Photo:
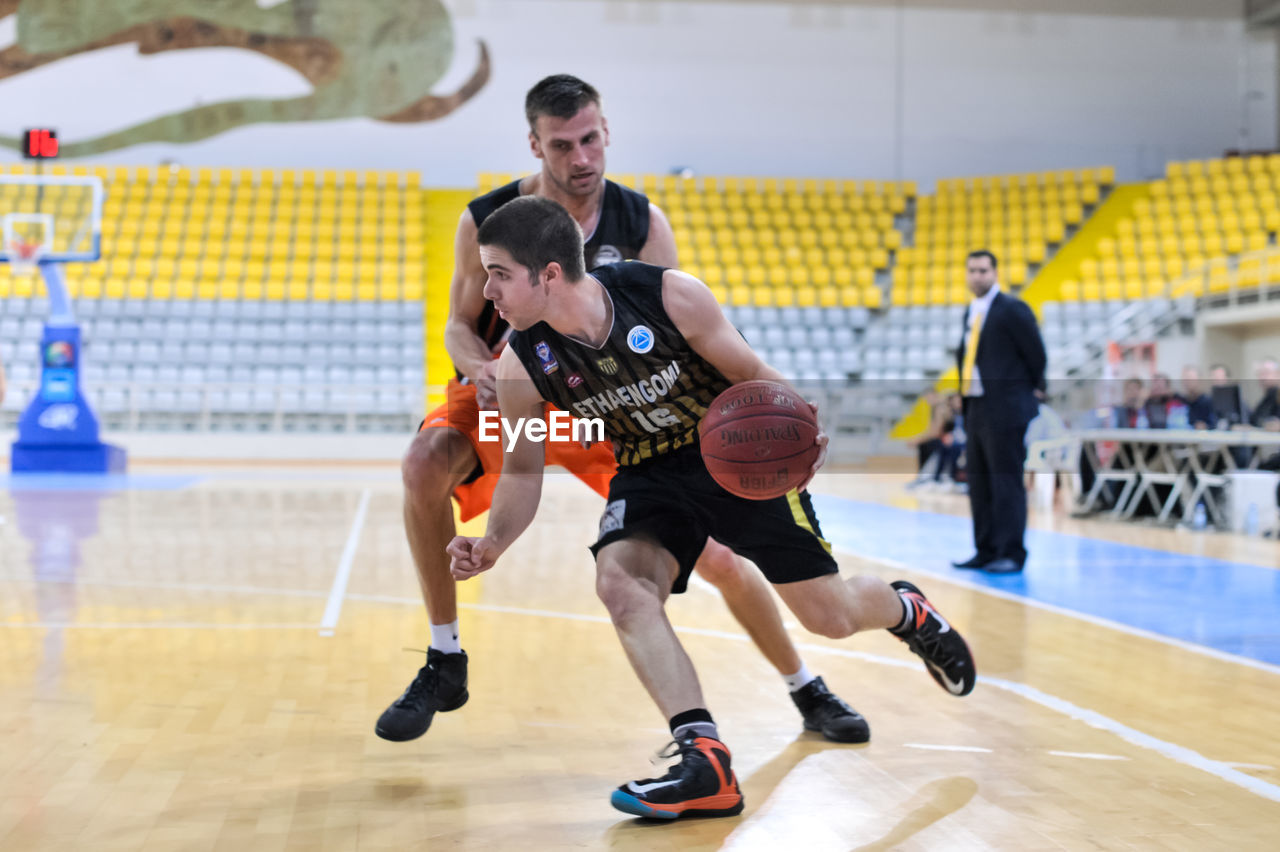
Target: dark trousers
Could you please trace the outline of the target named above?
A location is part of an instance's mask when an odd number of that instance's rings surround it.
[[[1027,555],[1024,545],[1027,508],[1024,476],[1026,420],[1010,411],[1011,405],[1004,401],[974,397],[967,400],[966,417],[967,447],[967,476],[977,556],[984,561],[1006,558],[1023,565]]]
[[[936,453],[944,449],[944,444],[940,439],[934,438],[919,444],[917,448],[918,464],[918,471],[923,469],[931,457]]]

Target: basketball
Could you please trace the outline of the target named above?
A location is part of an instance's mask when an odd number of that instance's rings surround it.
[[[820,451],[815,441],[819,431],[817,419],[809,404],[788,387],[772,381],[756,380],[735,385],[722,393],[714,400],[699,426],[702,456],[708,470],[717,483],[734,495],[753,500],[768,500],[784,495],[805,480]]]

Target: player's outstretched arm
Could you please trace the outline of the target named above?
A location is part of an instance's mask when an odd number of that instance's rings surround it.
[[[766,380],[781,383],[795,390],[782,374],[762,360],[725,316],[710,289],[697,278],[675,270],[667,270],[663,277],[663,304],[669,316],[690,347],[734,384],[752,380]],[[816,441],[821,449],[808,478],[798,489],[803,490],[826,459],[828,437],[820,426]],[[816,416],[818,408],[814,402],[808,402]]]
[[[483,292],[487,276],[478,251],[477,227],[469,210],[464,211],[459,221],[455,237],[455,265],[450,287],[450,306],[444,334],[445,347],[453,363],[477,388],[480,409],[492,409],[496,403],[494,384],[496,373],[493,357],[486,343],[477,333],[476,329],[486,302]]]
[[[451,558],[451,572],[456,580],[467,579],[491,568],[499,557],[523,532],[533,520],[540,498],[545,460],[545,448],[542,442],[530,441],[521,429],[512,449],[504,454],[502,473],[496,486],[485,535],[480,538],[456,536],[446,549]],[[542,399],[513,350],[508,347],[498,361],[498,397],[500,414],[507,423],[514,424],[520,419],[544,419],[544,407]]]

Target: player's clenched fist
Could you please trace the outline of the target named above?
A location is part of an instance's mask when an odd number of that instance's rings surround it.
[[[450,570],[455,580],[464,580],[475,576],[491,568],[495,563],[500,553],[492,541],[486,538],[456,536],[447,547],[446,551],[451,558]]]

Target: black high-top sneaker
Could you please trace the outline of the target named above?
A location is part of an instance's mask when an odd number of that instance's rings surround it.
[[[870,732],[867,720],[830,691],[821,677],[817,677],[812,681],[789,695],[803,716],[805,729],[820,732],[829,740],[846,743],[864,743],[869,741]]]
[[[375,731],[380,738],[393,741],[406,741],[418,738],[427,731],[436,712],[448,712],[462,707],[468,701],[467,680],[467,656],[465,652],[446,654],[434,649],[428,649],[426,663],[402,695],[385,710],[378,720]]]

